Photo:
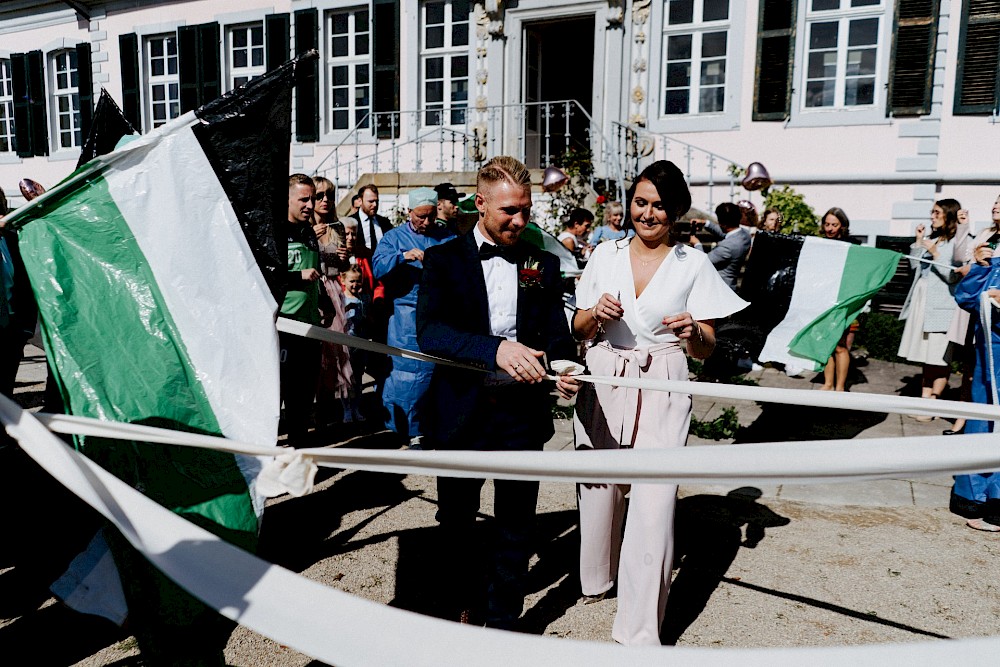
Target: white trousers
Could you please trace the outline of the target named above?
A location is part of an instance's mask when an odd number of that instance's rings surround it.
[[[660,645],[659,635],[664,616],[672,569],[676,485],[658,484],[633,484],[622,538],[625,485],[578,485],[581,540],[580,572],[582,592],[587,595],[597,595],[611,588],[618,580],[618,609],[611,637],[622,644]],[[579,395],[574,422],[577,449],[614,449],[633,446],[638,450],[685,446],[691,411],[691,395],[662,392],[652,392],[585,384]],[[603,343],[591,348],[586,359],[592,374],[665,379],[687,379],[687,362],[677,343],[638,350],[620,350]]]

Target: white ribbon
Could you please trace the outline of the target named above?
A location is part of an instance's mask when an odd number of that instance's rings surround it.
[[[532,664],[574,667],[584,664],[662,665],[666,659],[672,664],[728,667],[733,664],[799,667],[803,664],[897,664],[938,666],[951,663],[990,664],[1000,652],[1000,638],[841,647],[760,649],[705,649],[674,647],[631,647],[510,633],[447,622],[375,603],[329,588],[242,551],[148,499],[54,437],[38,420],[5,397],[0,396],[0,419],[26,452],[54,477],[113,523],[136,549],[174,581],[221,614],[273,640],[326,663],[341,665],[402,665],[411,666],[457,664],[474,666]]]

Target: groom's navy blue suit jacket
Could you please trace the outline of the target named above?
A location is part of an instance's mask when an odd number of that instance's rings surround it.
[[[470,233],[426,250],[417,308],[417,332],[420,351],[452,359],[490,371],[496,370],[496,352],[503,338],[491,335],[487,290],[474,234]],[[495,441],[499,435],[505,448],[520,449],[541,447],[553,434],[551,407],[552,382],[506,386],[501,390],[483,388],[486,374],[436,365],[426,405],[428,433],[437,446],[456,449],[482,448],[483,436],[470,418],[477,408],[482,415],[484,399],[490,401],[494,424],[502,423],[504,433],[485,434]],[[569,329],[563,303],[559,259],[519,240],[511,250],[517,262],[519,281],[517,304],[517,341],[533,349],[546,352],[549,360],[575,358],[576,346]],[[538,281],[522,280],[522,270],[537,266],[542,271]]]

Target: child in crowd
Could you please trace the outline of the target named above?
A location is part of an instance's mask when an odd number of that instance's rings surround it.
[[[367,321],[371,303],[371,297],[364,289],[362,270],[357,264],[353,264],[345,271],[341,272],[339,278],[342,287],[345,316],[344,333],[368,339],[369,334]],[[342,398],[343,406],[344,422],[361,421],[365,419],[359,410],[359,401],[362,391],[362,383],[366,365],[366,351],[356,348],[350,348],[351,385],[348,397]]]

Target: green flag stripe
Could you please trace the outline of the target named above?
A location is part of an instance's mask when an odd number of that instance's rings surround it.
[[[115,206],[103,176],[79,184],[33,210],[33,220],[21,233],[25,263],[38,301],[47,351],[71,414],[169,427],[220,435],[220,428],[154,277],[121,212]],[[134,471],[146,494],[178,512],[200,515],[231,531],[256,533],[257,524],[246,483],[232,455],[213,456],[201,451],[143,445],[132,447],[88,440],[83,449],[96,459],[116,460]]]

